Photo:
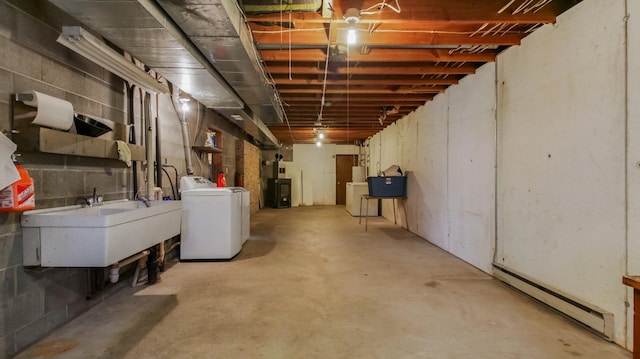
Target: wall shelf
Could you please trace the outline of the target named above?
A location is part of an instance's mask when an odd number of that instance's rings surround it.
[[[119,159],[118,155],[116,141],[92,137],[46,128],[31,124],[31,119],[25,118],[15,118],[14,123],[14,128],[19,132],[12,134],[12,141],[16,143],[18,148],[18,152],[38,152],[89,157],[112,159]],[[146,157],[145,148],[142,146],[128,144],[131,154],[132,161],[144,161]]]
[[[191,146],[192,150],[196,152],[199,157],[207,163],[209,167],[208,172],[209,179],[215,181],[217,175],[223,168],[223,139],[222,132],[213,128],[209,128],[196,137],[204,139],[195,141],[199,144],[203,144],[199,146]],[[213,135],[213,138],[209,137]]]
[[[195,151],[203,153],[220,153],[224,152],[221,150],[223,149],[217,148],[206,146],[192,146],[192,149]]]

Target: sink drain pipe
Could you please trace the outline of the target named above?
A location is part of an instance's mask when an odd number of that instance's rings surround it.
[[[150,254],[150,250],[145,250],[137,254],[129,257],[112,265],[110,270],[109,277],[111,283],[117,283],[119,279],[119,272],[121,268],[138,260],[142,258],[146,257]]]

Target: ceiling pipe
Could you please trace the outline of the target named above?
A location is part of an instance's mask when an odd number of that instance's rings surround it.
[[[179,117],[180,110],[182,113],[181,126],[183,143],[183,147],[185,158],[185,162],[187,175],[194,175],[193,166],[191,155],[191,149],[189,124],[187,118],[188,107],[187,102],[188,104],[189,99],[178,99],[179,103],[178,102],[179,107],[177,107],[175,101],[174,96],[172,96],[172,103]],[[199,110],[197,105],[196,103],[196,110]]]

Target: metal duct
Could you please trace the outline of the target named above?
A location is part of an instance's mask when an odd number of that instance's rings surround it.
[[[115,45],[128,52],[206,106],[226,115],[239,113],[249,120],[238,125],[263,144],[277,146],[278,142],[263,122],[274,123],[282,122],[282,110],[273,87],[265,81],[258,60],[248,33],[243,26],[242,16],[234,1],[208,1],[206,5],[196,5],[197,1],[179,0],[164,1],[142,0],[123,0],[115,1],[93,0],[48,0]],[[242,33],[245,40],[239,39]]]
[[[206,56],[209,61],[242,98],[251,110],[247,112],[249,118],[257,118],[267,124],[283,122],[283,117],[281,105],[274,87],[267,78],[243,15],[235,0],[213,0],[205,2],[198,0],[157,0],[160,5],[191,41]],[[217,110],[224,106],[217,106]]]
[[[322,0],[290,0],[286,2],[266,2],[262,0],[241,0],[242,7],[247,14],[261,14],[285,12],[317,12],[322,6]]]

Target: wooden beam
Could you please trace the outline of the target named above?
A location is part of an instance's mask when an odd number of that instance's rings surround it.
[[[441,65],[435,66],[436,64],[420,66],[400,64],[395,65],[361,66],[353,66],[348,69],[349,74],[354,75],[368,75],[375,74],[398,75],[428,75],[432,74],[436,75],[443,74],[461,75],[474,74],[477,68],[471,64],[463,64],[459,66],[452,66],[446,67]],[[275,75],[282,74],[315,74],[320,75],[324,74],[324,66],[310,65],[294,65],[290,67],[286,65],[267,63],[267,68],[269,72]],[[329,74],[333,75],[338,74],[347,74],[346,62],[344,63],[331,63],[329,69]]]
[[[397,89],[386,89],[382,88],[376,89],[369,88],[363,89],[349,89],[349,94],[412,94],[435,93],[442,93],[446,90],[446,86],[438,86],[436,87],[403,88]],[[301,89],[279,88],[277,89],[280,94],[310,94],[321,93],[323,89]],[[347,94],[347,89],[328,89],[324,91],[327,94]]]
[[[320,100],[314,101],[300,101],[290,102],[286,108],[287,109],[293,109],[302,108],[313,109],[311,108],[319,109],[320,105]],[[425,101],[406,101],[397,104],[403,108],[406,107],[411,107],[415,108],[423,105]],[[348,105],[351,109],[371,106],[371,102],[353,102]],[[346,100],[339,102],[331,102],[329,106],[325,106],[325,108],[346,108]],[[396,104],[391,105],[387,104],[386,106],[391,106]],[[381,108],[384,104],[380,104]]]
[[[395,80],[391,79],[377,79],[372,75],[369,79],[352,79],[348,81],[346,80],[327,80],[327,85],[378,85],[382,86],[387,85],[452,85],[458,83],[458,79],[454,78],[444,79],[417,79],[413,80],[407,79],[399,79]],[[286,78],[286,79],[279,78],[275,80],[276,85],[323,85],[323,81],[316,79],[300,79],[296,78],[290,79]]]
[[[350,121],[365,121],[378,120],[381,114],[379,110],[377,113],[365,114],[349,114]],[[287,115],[290,121],[295,121],[299,122],[302,121],[315,122],[317,119],[317,113],[313,112],[305,115],[301,114],[295,114]],[[331,121],[335,121],[346,125],[346,114],[327,114],[323,113],[322,122]],[[387,117],[402,117],[408,114],[410,112],[405,112],[392,115],[387,115]]]
[[[484,0],[480,1],[462,0],[451,1],[433,0],[401,0],[402,10],[399,14],[388,9],[374,15],[361,15],[359,23],[365,24],[383,22],[397,24],[405,24],[409,22],[439,24],[453,24],[486,23],[495,24],[506,23],[513,24],[517,23],[522,24],[551,23],[555,22],[556,17],[551,7],[546,7],[535,13],[519,14],[513,15],[508,11],[497,13],[505,4],[507,0]],[[323,17],[318,13],[292,13],[293,22],[322,23],[328,23],[329,19]],[[281,22],[280,13],[255,16],[248,16],[248,22]],[[334,19],[344,19],[344,10],[351,5],[343,7],[341,2],[334,2]],[[364,9],[377,3],[376,1],[362,1],[359,9]]]
[[[450,50],[444,49],[371,49],[369,53],[365,54],[361,54],[356,51],[351,52],[350,57],[350,62],[405,62],[409,61],[414,62],[491,62],[495,60],[497,52],[493,50],[488,50],[480,53],[456,52],[449,54]],[[293,49],[290,54],[288,50],[261,50],[260,52],[264,61],[288,61],[290,57],[297,61],[311,61],[315,62],[324,61],[326,57],[324,49]],[[329,60],[342,62],[346,61],[346,54],[342,54]]]
[[[287,115],[291,118],[295,117],[301,119],[308,119],[312,120],[316,119],[320,109],[313,109],[307,110],[299,109],[296,111],[287,111]],[[353,118],[365,116],[377,116],[381,114],[384,107],[390,107],[388,106],[371,106],[368,111],[360,111],[350,110],[348,115],[353,116]],[[323,111],[323,117],[326,116],[327,118],[331,117],[340,118],[345,117],[347,113],[346,109],[339,111],[331,111],[326,108]],[[401,115],[410,113],[414,108],[404,107],[404,109],[392,115]]]
[[[362,141],[376,134],[390,124],[389,122],[383,126],[379,125],[375,127],[356,129],[344,129],[324,138],[323,143],[340,144],[352,144],[356,141]],[[304,129],[293,129],[290,131],[287,129],[275,129],[271,132],[283,143],[304,143],[313,144],[317,141],[311,127]]]
[[[289,122],[291,126],[296,126],[305,125],[312,126],[316,124],[318,118],[300,117],[293,116],[289,118]],[[350,116],[350,124],[368,124],[372,122],[378,122],[379,114],[374,115],[355,117]],[[339,116],[323,118],[321,122],[326,125],[330,123],[334,126],[340,127],[341,126],[347,126],[346,115],[344,116]],[[393,118],[398,119],[407,115],[406,113],[401,115],[393,116],[389,116],[388,118]]]
[[[358,128],[370,128],[374,126],[377,127],[381,126],[379,121],[377,117],[368,120],[367,122],[350,122],[349,126],[346,125],[346,122],[338,123],[339,122],[323,121],[321,126],[335,129]],[[298,125],[294,122],[292,122],[291,129],[309,128],[311,129],[319,126],[315,126],[313,122],[307,122]],[[394,122],[402,118],[399,117],[394,119],[386,119],[381,123],[390,122]]]
[[[470,34],[453,34],[422,32],[374,32],[369,34],[366,28],[359,26],[357,30],[357,44],[371,46],[392,45],[398,47],[410,45],[417,46],[437,45],[441,46],[446,45],[519,45],[524,34],[509,34],[490,36],[470,36]],[[283,34],[272,31],[254,31],[254,38],[260,50],[260,45],[275,45],[282,44],[286,48],[289,44],[296,45],[327,46],[327,37],[324,29],[318,27],[318,31],[291,31]],[[348,26],[342,26],[336,33],[335,39],[332,44],[346,44]]]
[[[356,115],[365,114],[369,115],[372,114],[379,114],[382,110],[383,107],[389,107],[387,106],[373,106],[373,105],[369,107],[349,108],[345,106],[335,107],[332,106],[324,108],[323,113],[328,115],[335,116],[341,116],[346,114],[347,110],[352,114]],[[293,107],[295,108],[290,108],[286,111],[289,116],[298,115],[304,116],[310,114],[316,114],[320,110],[313,107],[314,108]],[[408,106],[404,106],[399,109],[397,113],[409,113],[412,109]]]
[[[364,97],[356,96],[350,96],[349,101],[351,103],[356,103],[360,102],[369,103],[379,103],[381,107],[386,104],[390,105],[401,104],[404,102],[410,102],[430,100],[436,95],[434,94],[418,94],[416,95],[402,94],[397,96],[389,95],[375,96],[377,95],[368,95]],[[320,102],[320,97],[311,95],[297,96],[288,95],[286,96],[281,96],[282,100],[287,103],[291,103],[303,101],[316,101]],[[341,102],[346,102],[347,100],[346,96],[326,96],[325,101],[334,103]]]

